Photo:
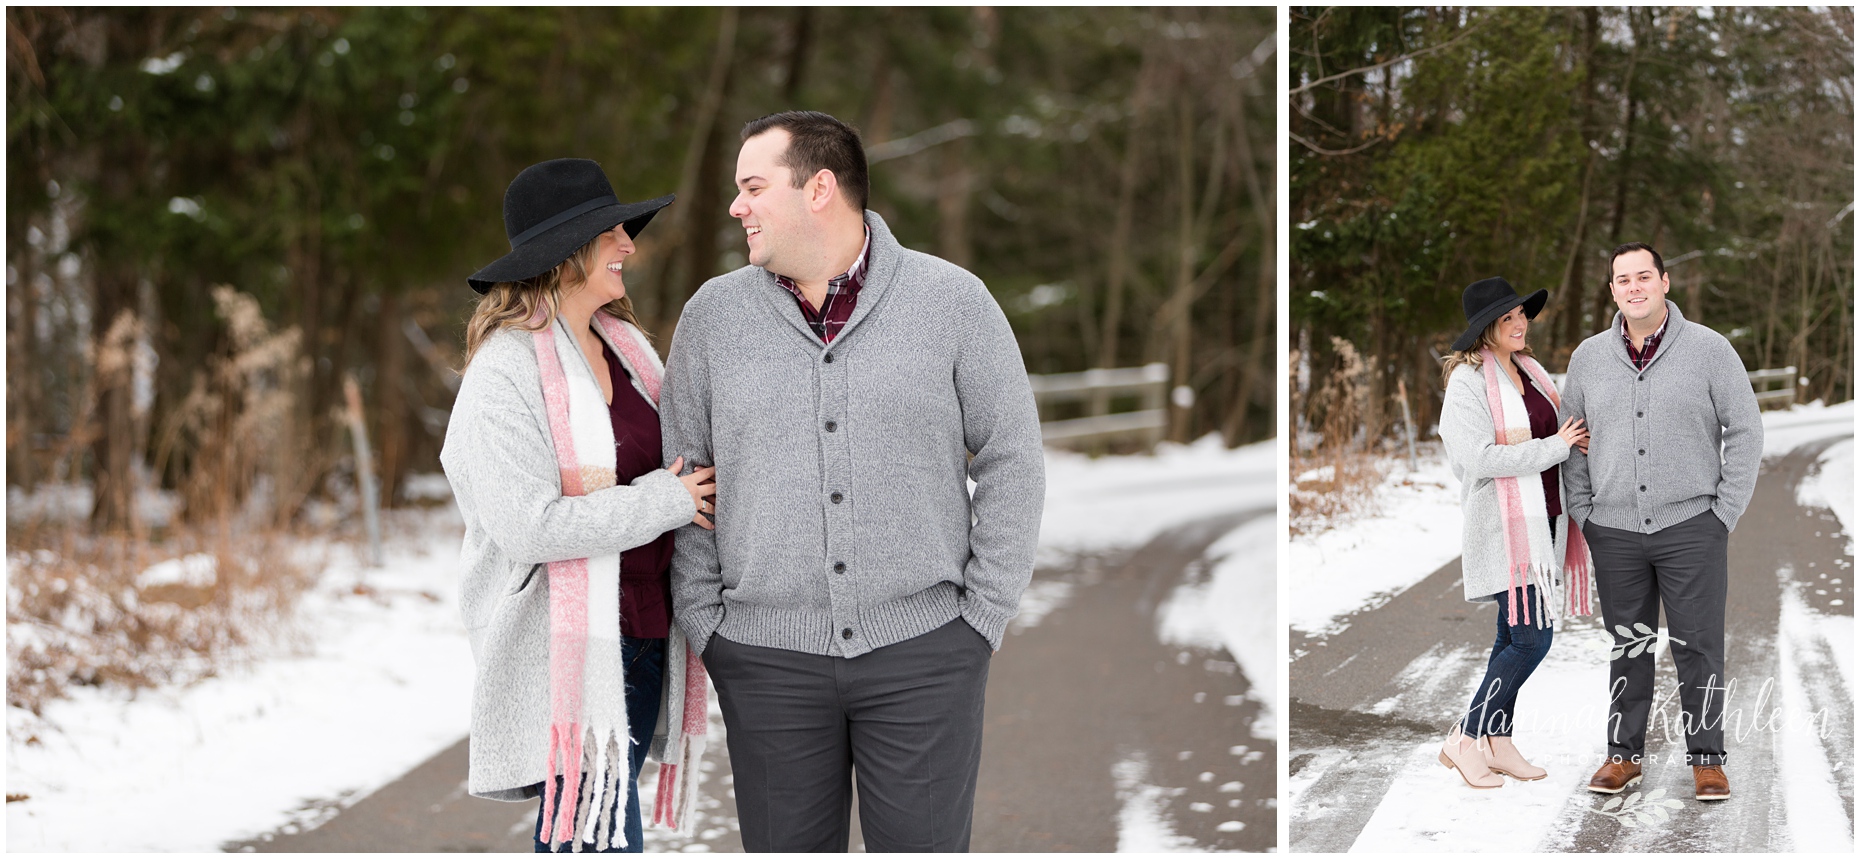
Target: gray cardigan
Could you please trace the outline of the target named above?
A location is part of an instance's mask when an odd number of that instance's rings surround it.
[[[953,264],[900,246],[878,214],[866,212],[871,241],[866,278],[852,316],[829,347],[809,330],[793,297],[764,269],[749,266],[710,280],[685,304],[672,344],[662,407],[664,457],[717,466],[716,531],[684,526],[678,533],[672,569],[675,615],[694,649],[706,647],[714,631],[737,643],[849,658],[934,630],[960,615],[996,649],[1031,577],[1044,497],[1043,457],[1037,413],[1021,355],[1006,318],[980,279]],[[972,502],[965,486],[969,477],[977,483]]]
[[[1464,597],[1473,602],[1490,600],[1512,586],[1495,481],[1496,477],[1535,478],[1543,471],[1566,460],[1574,450],[1558,434],[1513,445],[1497,445],[1482,369],[1461,365],[1451,374],[1444,397],[1439,429],[1451,470],[1461,484],[1463,522],[1461,559]],[[1567,528],[1559,527],[1555,539],[1555,558],[1563,558]],[[1499,374],[1500,384],[1511,385],[1509,374]],[[1527,374],[1521,374],[1527,385],[1535,384]]]
[[[1741,359],[1725,337],[1702,325],[1687,322],[1675,304],[1668,300],[1666,331],[1647,369],[1636,372],[1627,354],[1619,312],[1609,330],[1584,339],[1571,356],[1561,414],[1585,418],[1592,437],[1589,454],[1574,453],[1563,471],[1568,494],[1567,508],[1579,525],[1591,521],[1605,527],[1650,534],[1711,509],[1731,531],[1752,497],[1763,451],[1763,428],[1756,399]]]
[[[564,498],[545,406],[532,334],[508,328],[491,335],[479,348],[465,373],[449,421],[440,459],[464,521],[460,606],[476,664],[469,748],[469,792],[475,796],[512,802],[536,795],[530,787],[545,780],[550,721],[548,562],[612,554],[644,544],[695,517],[695,503],[680,481],[662,469],[646,474],[628,484]],[[611,342],[607,345],[621,358],[642,398],[638,371]]]

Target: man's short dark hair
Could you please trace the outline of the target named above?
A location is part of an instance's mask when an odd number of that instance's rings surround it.
[[[803,187],[807,179],[823,169],[832,171],[843,194],[861,213],[867,208],[869,192],[867,163],[862,142],[857,130],[832,116],[818,111],[784,111],[753,120],[743,127],[740,139],[744,141],[776,128],[786,130],[790,136],[789,146],[777,163],[792,170],[794,188]]]
[[[1658,274],[1664,276],[1666,272],[1661,255],[1650,245],[1642,242],[1631,242],[1620,246],[1612,251],[1608,281],[1611,285],[1614,279],[1613,263],[1620,256],[1637,251],[1646,251],[1650,253]]]

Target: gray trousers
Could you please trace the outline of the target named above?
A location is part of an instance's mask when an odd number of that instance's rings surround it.
[[[716,634],[707,645],[702,658],[716,687],[724,720],[743,845],[750,852],[846,852],[849,846],[852,771],[856,770],[861,829],[868,852],[967,852],[982,739],[984,694],[991,651],[986,639],[959,618],[931,632],[848,659],[736,643]]]
[[[1723,738],[1727,680],[1724,666],[1728,531],[1710,510],[1649,535],[1587,523],[1583,529],[1595,566],[1595,578],[1603,619],[1615,642],[1610,665],[1610,705],[1607,742],[1609,754],[1633,760],[1644,753],[1647,723],[1654,694],[1655,660],[1649,636],[1638,629],[1657,630],[1659,611],[1664,604],[1671,648],[1680,683],[1681,718],[1690,765],[1721,765],[1725,758]]]

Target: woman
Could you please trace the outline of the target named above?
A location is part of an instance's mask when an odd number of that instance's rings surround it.
[[[622,274],[634,238],[672,197],[622,204],[595,161],[561,158],[529,167],[509,185],[503,209],[512,252],[468,278],[482,298],[467,327],[467,364],[440,457],[464,521],[462,609],[476,660],[468,788],[473,795],[511,802],[541,795],[535,841],[538,852],[579,845],[581,850],[642,849],[637,776],[647,750],[662,762],[654,823],[684,824],[707,714],[704,673],[671,620],[668,573],[673,529],[689,523],[710,529],[713,468],[681,475],[682,459],[662,470],[657,404],[663,368],[632,313]]]
[[[1491,601],[1497,605],[1497,636],[1484,678],[1468,710],[1449,734],[1438,758],[1474,788],[1498,788],[1505,783],[1499,772],[1524,781],[1543,778],[1547,772],[1529,763],[1511,742],[1518,690],[1550,649],[1555,616],[1589,614],[1591,584],[1586,546],[1562,508],[1558,468],[1574,447],[1586,452],[1588,435],[1579,418],[1557,425],[1558,394],[1549,376],[1532,356],[1524,338],[1530,323],[1548,300],[1547,289],[1521,298],[1502,277],[1472,283],[1462,294],[1468,327],[1455,341],[1444,368],[1445,392],[1440,428],[1451,467],[1462,486],[1464,595],[1471,602]]]

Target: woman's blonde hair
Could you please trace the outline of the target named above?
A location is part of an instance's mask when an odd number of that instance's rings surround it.
[[[478,349],[491,335],[505,328],[534,332],[552,323],[559,311],[564,292],[586,284],[599,241],[598,236],[553,269],[538,276],[515,282],[501,282],[492,286],[478,302],[466,330],[466,361],[467,367]],[[630,323],[650,339],[634,311],[629,297],[624,296],[604,305],[600,309]],[[548,310],[539,324],[531,322],[540,306]]]
[[[1501,320],[1494,320],[1483,331],[1479,341],[1473,349],[1450,352],[1444,362],[1442,380],[1443,387],[1449,382],[1454,370],[1463,365],[1477,369],[1483,364],[1481,350],[1494,348],[1498,341],[1498,327]],[[1531,357],[1534,356],[1528,345],[1517,350],[1515,354]]]

